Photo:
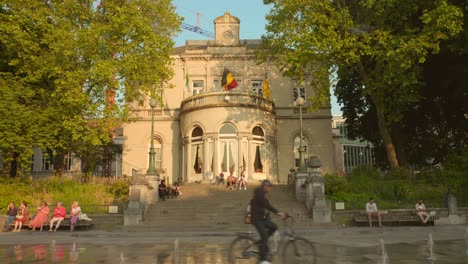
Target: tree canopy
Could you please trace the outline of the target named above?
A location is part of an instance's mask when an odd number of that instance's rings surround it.
[[[178,33],[181,20],[170,0],[101,1],[75,0],[28,1],[22,0],[14,1],[0,0],[0,95],[3,100],[0,106],[0,151],[4,160],[17,162],[22,169],[27,168],[32,153],[31,146],[47,150],[53,150],[59,155],[80,144],[101,145],[111,140],[112,130],[128,118],[127,104],[136,103],[142,104],[145,94],[158,98],[159,83],[169,79],[172,75],[170,55],[174,44],[173,37]]]
[[[439,51],[441,42],[451,38],[462,31],[463,15],[462,9],[446,0],[417,1],[407,0],[362,0],[358,1],[346,0],[331,1],[323,0],[312,1],[298,0],[277,1],[273,0],[264,0],[264,4],[272,4],[273,8],[267,18],[266,34],[263,39],[271,57],[288,75],[300,78],[306,75],[313,75],[315,83],[330,76],[322,71],[311,71],[311,65],[317,65],[329,71],[335,71],[339,78],[348,77],[350,82],[347,89],[354,89],[348,93],[365,98],[371,104],[362,106],[375,108],[376,123],[388,161],[392,167],[398,167],[399,163],[391,134],[392,124],[400,121],[409,104],[416,102],[421,99],[420,89],[421,85],[422,64],[426,61],[429,55]],[[324,101],[326,97],[313,97],[314,101]]]

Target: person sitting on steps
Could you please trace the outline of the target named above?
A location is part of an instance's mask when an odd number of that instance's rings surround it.
[[[221,184],[224,184],[225,182],[224,178],[224,174],[223,172],[219,172],[221,173],[217,176],[216,175],[215,183],[213,183],[217,185]]]
[[[165,180],[161,180],[159,185],[158,187],[158,191],[159,197],[161,201],[165,201],[165,200],[168,195],[168,189],[165,183]]]
[[[234,175],[233,177],[233,173],[231,172],[229,177],[227,179],[227,186],[225,186],[231,190],[236,187],[237,181],[237,179]]]
[[[240,177],[239,176],[239,181],[238,186],[239,190],[247,190],[247,183],[245,177],[245,173],[246,172],[242,171]]]

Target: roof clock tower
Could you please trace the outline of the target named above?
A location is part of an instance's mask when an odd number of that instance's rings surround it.
[[[215,30],[215,40],[217,44],[222,45],[239,45],[239,34],[240,22],[239,18],[233,16],[228,12],[226,11],[223,16],[219,16],[214,20]]]

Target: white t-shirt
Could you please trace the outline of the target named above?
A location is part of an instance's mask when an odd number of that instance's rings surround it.
[[[420,210],[424,211],[426,209],[424,204],[422,202],[421,204],[417,203],[416,203],[415,207],[418,212]]]
[[[368,213],[371,212],[377,212],[378,210],[376,203],[372,203],[372,205],[369,201],[366,205],[366,210]]]
[[[82,211],[81,210],[79,206],[75,207],[77,208],[73,208],[73,206],[71,210],[72,216],[75,215],[80,215],[78,214]]]

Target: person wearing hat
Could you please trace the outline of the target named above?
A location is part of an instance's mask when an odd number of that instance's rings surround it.
[[[250,207],[251,221],[252,225],[254,225],[260,236],[260,242],[259,246],[260,256],[259,255],[260,264],[268,264],[270,260],[270,253],[268,245],[268,240],[271,235],[277,230],[277,225],[271,221],[270,216],[270,212],[274,213],[283,219],[287,216],[272,206],[266,196],[272,189],[273,185],[270,180],[266,179],[262,181],[261,185],[254,190],[254,194],[253,198],[250,203]]]

